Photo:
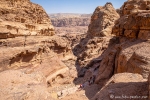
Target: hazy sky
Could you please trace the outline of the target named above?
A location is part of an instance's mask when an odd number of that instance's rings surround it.
[[[31,1],[40,5],[43,6],[43,7],[46,11],[48,13],[93,13],[93,12],[97,6],[102,6],[107,2],[112,2],[112,4],[113,4],[115,8],[120,8],[126,0],[31,0]]]

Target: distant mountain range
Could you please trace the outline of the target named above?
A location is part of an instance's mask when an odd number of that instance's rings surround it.
[[[61,27],[76,26],[88,26],[90,22],[90,19],[92,14],[83,14],[69,13],[58,13],[54,14],[49,14],[49,15],[51,19],[52,24],[56,27]]]
[[[85,14],[71,13],[52,13],[54,14],[49,14],[50,18],[71,18],[80,17],[78,18],[83,17],[91,17],[92,14]]]

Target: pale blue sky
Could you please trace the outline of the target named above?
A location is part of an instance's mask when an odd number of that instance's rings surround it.
[[[31,1],[40,5],[43,6],[43,7],[46,11],[48,13],[93,13],[94,9],[98,6],[102,6],[107,2],[112,2],[112,4],[113,4],[115,8],[120,8],[126,0],[31,0]]]

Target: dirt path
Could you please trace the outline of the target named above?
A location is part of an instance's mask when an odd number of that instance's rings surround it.
[[[73,94],[71,94],[59,100],[90,100],[86,97],[85,92],[84,90],[80,90],[82,91],[77,91]]]
[[[63,100],[88,100],[92,98],[100,89],[100,86],[99,86],[95,84],[91,85],[92,86],[88,86],[83,90],[84,89],[80,90],[78,89],[79,87],[79,85],[69,84],[65,85],[60,86],[62,87],[54,87],[49,89],[49,93],[50,92],[52,97],[57,100],[60,100],[58,99]]]

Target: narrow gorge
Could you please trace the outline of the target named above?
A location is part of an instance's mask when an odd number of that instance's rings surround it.
[[[0,100],[78,100],[150,100],[150,46],[150,0],[128,0],[120,7],[122,8],[116,10],[111,2],[106,2],[105,5],[96,7],[96,8],[92,15],[90,14],[47,14],[43,7],[28,0],[0,0],[0,67]]]

